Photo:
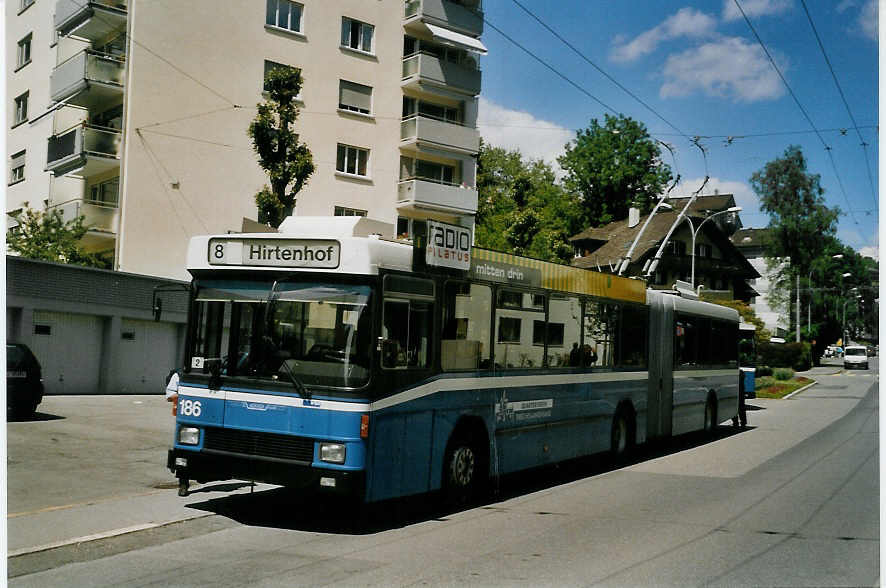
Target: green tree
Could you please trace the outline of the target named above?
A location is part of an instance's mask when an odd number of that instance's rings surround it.
[[[825,204],[819,175],[808,172],[805,158],[799,146],[789,146],[783,156],[767,163],[762,170],[754,173],[750,179],[751,186],[760,199],[760,209],[770,215],[768,237],[764,245],[769,258],[789,257],[791,261],[789,270],[793,276],[798,272],[808,273],[812,266],[812,261],[823,256],[836,231],[836,225],[840,212],[838,208],[828,208]]]
[[[65,221],[60,210],[56,209],[43,211],[30,208],[29,203],[25,202],[23,211],[17,218],[19,225],[17,230],[7,233],[7,246],[10,251],[31,259],[80,265],[105,269],[111,269],[111,260],[101,254],[84,251],[79,242],[89,229],[84,225],[85,217],[81,216]]]
[[[581,210],[576,198],[557,184],[555,174],[551,166],[540,160],[525,161],[519,151],[487,146],[481,143],[478,165],[478,211],[476,219],[476,243],[482,247],[567,264],[572,259],[572,248],[567,238],[581,229]]]
[[[799,146],[789,146],[782,156],[767,163],[762,170],[755,172],[750,179],[751,186],[758,196],[761,210],[770,216],[768,235],[763,244],[766,255],[772,262],[769,268],[775,272],[774,291],[780,293],[781,303],[786,304],[795,296],[798,279],[805,281],[816,268],[816,260],[825,260],[839,248],[835,237],[837,221],[840,213],[839,208],[830,208],[825,205],[819,175],[808,172],[806,160]],[[795,321],[796,313],[791,312],[791,320]],[[789,257],[790,263],[781,263]]]
[[[601,226],[613,221],[627,218],[630,206],[636,206],[644,213],[649,212],[672,178],[670,167],[661,161],[661,153],[656,141],[650,137],[644,125],[628,117],[606,115],[602,126],[597,119],[592,119],[589,128],[577,131],[575,140],[567,144],[565,153],[558,161],[566,173],[564,184],[566,188],[580,196],[587,226]]]
[[[277,228],[282,220],[293,213],[297,195],[315,170],[311,153],[306,144],[299,142],[298,137],[292,127],[300,112],[295,102],[303,83],[300,69],[288,67],[271,68],[265,76],[266,99],[257,105],[258,113],[251,123],[248,130],[261,167],[268,174],[270,185],[266,185],[256,194],[255,199],[259,212],[259,220]]]

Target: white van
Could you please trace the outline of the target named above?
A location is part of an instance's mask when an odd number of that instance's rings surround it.
[[[869,365],[868,361],[867,350],[865,346],[855,345],[848,345],[844,351],[844,369],[857,368],[869,369]]]

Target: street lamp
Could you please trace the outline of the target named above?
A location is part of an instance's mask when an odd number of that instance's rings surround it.
[[[690,225],[692,239],[691,264],[691,284],[694,291],[695,288],[695,245],[696,237],[701,228],[706,222],[719,215],[729,213],[737,213],[743,209],[739,206],[734,206],[727,209],[712,214],[701,221],[697,227],[694,227],[691,217],[685,216]]]

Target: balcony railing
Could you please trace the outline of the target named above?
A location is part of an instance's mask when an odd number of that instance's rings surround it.
[[[470,8],[458,3],[446,0],[408,0],[405,5],[405,18],[407,22],[414,20],[418,22],[429,22],[473,36],[480,36],[483,32],[483,12],[477,8]]]
[[[47,163],[46,169],[56,175],[61,175],[77,170],[78,174],[86,177],[119,168],[120,148],[122,133],[118,130],[81,124],[61,134],[48,138]]]
[[[476,215],[478,195],[476,188],[471,188],[440,183],[431,180],[418,178],[408,178],[399,182],[397,209],[402,210],[413,210],[434,211],[454,215]]]
[[[50,78],[50,98],[57,103],[64,100],[69,104],[84,107],[92,110],[98,107],[110,107],[122,102],[124,85],[125,65],[124,60],[89,50],[84,50],[65,61],[54,69]]]
[[[126,29],[127,9],[127,2],[123,0],[57,0],[54,19],[54,25],[60,36],[75,34],[79,37],[87,39],[93,42],[108,38],[114,32]]]
[[[429,144],[443,148],[475,155],[479,150],[479,134],[476,128],[466,127],[458,124],[420,115],[416,115],[401,121],[401,141],[405,142]]]
[[[428,53],[417,53],[404,58],[402,77],[404,86],[409,87],[414,85],[429,84],[433,86],[440,86],[472,96],[479,95],[481,88],[481,71],[476,67],[471,67],[469,63],[456,64],[448,62]]]

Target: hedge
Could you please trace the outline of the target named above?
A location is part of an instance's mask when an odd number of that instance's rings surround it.
[[[805,371],[811,368],[811,347],[809,343],[803,342],[798,343],[765,343],[758,346],[758,365],[762,365],[774,367],[790,368],[796,371]]]

